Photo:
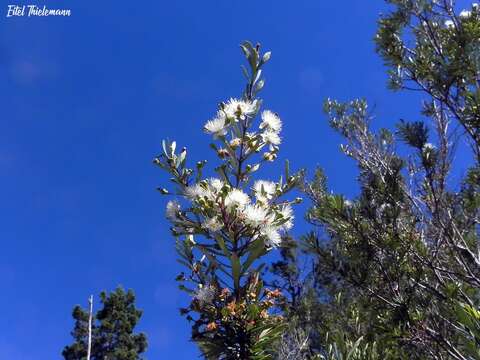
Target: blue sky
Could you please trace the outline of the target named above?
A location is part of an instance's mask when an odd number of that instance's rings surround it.
[[[139,329],[147,332],[150,345],[146,356],[150,359],[194,359],[199,353],[189,341],[189,326],[176,310],[185,302],[173,279],[181,268],[175,261],[174,245],[163,216],[165,201],[154,189],[166,182],[165,175],[150,162],[159,153],[162,138],[176,139],[180,146],[186,145],[197,160],[211,157],[207,136],[201,132],[202,124],[215,113],[217,102],[242,94],[243,81],[239,66],[243,60],[238,45],[244,39],[261,42],[264,48],[272,50],[272,59],[265,69],[266,84],[263,96],[266,106],[280,114],[284,122],[284,141],[279,160],[289,159],[293,168],[321,166],[327,171],[332,189],[350,195],[356,194],[355,167],[339,151],[340,138],[329,128],[322,110],[322,102],[328,97],[344,100],[365,96],[375,108],[376,126],[392,126],[399,118],[418,119],[418,96],[406,93],[396,94],[387,91],[385,70],[374,52],[373,38],[378,14],[386,9],[382,1],[242,1],[104,1],[78,0],[17,3],[72,8],[71,18],[5,18],[8,1],[2,0],[0,8],[0,197],[2,204],[0,208],[0,272],[2,320],[0,324],[0,352],[2,358],[16,360],[60,360],[62,348],[71,341],[69,333],[72,329],[71,308],[78,303],[86,304],[87,296],[122,285],[136,290],[138,306],[145,311]],[[276,176],[280,163],[261,174]],[[310,228],[300,222],[294,234],[300,234]]]

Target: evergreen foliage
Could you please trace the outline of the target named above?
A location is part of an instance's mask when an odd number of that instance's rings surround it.
[[[92,325],[92,345],[91,360],[138,360],[142,359],[141,354],[147,349],[147,339],[144,333],[134,334],[134,329],[142,315],[142,311],[137,309],[135,305],[135,296],[132,290],[125,291],[123,288],[119,287],[109,294],[103,291],[100,295],[100,299],[103,306],[94,316],[95,321]],[[73,344],[66,346],[62,353],[65,360],[84,360],[87,358],[88,324],[89,312],[78,305],[74,307],[72,315],[75,320],[75,325],[72,334],[75,341]]]
[[[449,0],[388,0],[394,9],[380,19],[376,39],[377,51],[389,68],[389,86],[394,90],[418,91],[426,95],[420,112],[427,121],[399,121],[395,132],[384,129],[374,133],[371,129],[371,115],[364,99],[344,103],[328,100],[324,105],[331,127],[344,137],[343,152],[358,164],[360,194],[354,200],[328,191],[326,176],[318,169],[313,179],[305,182],[303,189],[313,203],[306,217],[317,229],[290,247],[290,254],[272,267],[280,278],[279,285],[292,294],[286,310],[290,325],[280,349],[287,348],[295,337],[287,334],[304,334],[304,359],[480,359],[479,313],[480,255],[479,249],[480,191],[480,9],[477,3],[457,14],[454,2]],[[470,168],[459,183],[451,176],[456,157],[468,158],[468,148],[472,156]],[[299,276],[299,260],[313,262],[313,269]],[[291,286],[292,279],[305,278],[300,296]],[[403,145],[409,150],[407,157],[399,154]],[[280,352],[278,359],[288,358]],[[299,351],[294,345],[289,352]]]

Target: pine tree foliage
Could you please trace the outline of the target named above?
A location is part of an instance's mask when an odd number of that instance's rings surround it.
[[[147,347],[147,339],[144,333],[134,333],[134,329],[142,315],[142,311],[137,309],[135,305],[135,296],[132,290],[126,291],[119,286],[116,290],[108,294],[105,292],[100,293],[100,299],[103,306],[95,315],[95,321],[92,327],[92,347],[91,360],[138,360],[142,359],[141,354],[144,353]],[[88,311],[77,305],[74,308],[72,315],[75,320],[75,325],[72,334],[75,341],[73,344],[66,346],[62,353],[65,360],[85,360],[87,356],[88,321],[89,315]]]
[[[313,269],[307,270],[302,294],[287,310],[292,330],[305,332],[312,359],[480,359],[479,315],[480,257],[479,245],[480,199],[480,7],[476,4],[460,12],[452,0],[390,0],[393,10],[380,19],[375,40],[378,52],[389,68],[389,87],[397,91],[417,91],[425,96],[420,112],[424,120],[400,121],[394,132],[385,129],[375,132],[371,130],[372,116],[364,99],[344,103],[328,99],[324,105],[331,125],[344,139],[343,152],[357,163],[359,171],[358,182],[361,191],[355,199],[349,199],[328,190],[326,177],[320,169],[311,181],[305,183],[304,190],[313,204],[306,217],[317,229],[302,239],[300,248],[313,263]],[[459,183],[451,174],[458,158],[463,163],[471,158],[470,166]],[[288,288],[292,277],[298,276],[298,267],[281,274],[284,286]],[[291,257],[284,257],[283,269],[294,264]]]

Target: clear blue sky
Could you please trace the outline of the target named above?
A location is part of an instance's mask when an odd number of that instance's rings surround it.
[[[1,287],[0,358],[12,360],[60,360],[62,348],[71,341],[69,333],[72,329],[71,308],[78,303],[86,304],[88,295],[121,284],[136,291],[138,306],[145,311],[139,329],[147,332],[149,339],[148,359],[193,360],[198,354],[194,345],[189,342],[189,326],[176,310],[185,302],[176,287],[174,277],[180,270],[163,213],[165,201],[154,189],[165,182],[165,175],[150,162],[160,150],[161,139],[169,137],[188,147],[197,160],[210,156],[209,137],[201,133],[202,124],[214,114],[218,102],[241,93],[243,82],[239,66],[243,59],[237,45],[244,39],[260,42],[274,53],[265,71],[266,85],[263,95],[266,106],[280,114],[284,121],[284,139],[280,159],[289,158],[293,168],[321,166],[325,168],[333,190],[352,195],[356,192],[354,165],[339,152],[340,139],[329,128],[321,111],[323,99],[330,97],[346,100],[365,96],[375,108],[378,126],[392,126],[400,117],[413,120],[418,118],[419,99],[410,94],[393,94],[385,89],[386,75],[381,61],[375,54],[372,40],[378,15],[386,9],[382,1],[348,0],[341,1],[212,1],[97,1],[87,0],[45,1],[37,5],[72,8],[71,18],[5,18],[7,1],[2,0],[0,8],[0,240],[0,281]],[[300,221],[294,232],[300,234],[309,228]],[[276,174],[274,165],[265,175]]]

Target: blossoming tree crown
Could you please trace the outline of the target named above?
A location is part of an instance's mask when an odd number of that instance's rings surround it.
[[[257,261],[269,251],[282,245],[282,235],[292,227],[294,218],[291,206],[301,199],[282,200],[283,196],[298,184],[301,174],[290,174],[287,161],[284,175],[277,181],[254,179],[255,174],[261,166],[276,159],[281,141],[282,121],[277,113],[262,108],[262,102],[257,96],[265,83],[262,74],[263,68],[270,58],[271,52],[260,54],[260,47],[245,41],[241,46],[250,68],[242,67],[247,83],[241,99],[232,98],[220,104],[214,116],[204,124],[203,131],[212,136],[211,146],[220,162],[215,169],[217,176],[206,178],[202,175],[207,160],[197,162],[194,168],[187,167],[187,148],[182,148],[178,153],[176,142],[163,141],[163,153],[153,162],[169,173],[175,186],[173,190],[160,189],[162,194],[176,196],[166,205],[166,217],[172,223],[171,232],[177,239],[177,249],[181,263],[189,270],[179,275],[178,280],[182,282],[181,288],[189,292],[192,298],[190,306],[182,310],[194,324],[191,337],[200,345],[205,355],[209,352],[242,359],[265,352],[265,348],[281,331],[281,317],[271,315],[272,309],[280,297],[280,292],[263,288],[260,272],[263,266]],[[195,320],[189,313],[198,314]]]

